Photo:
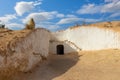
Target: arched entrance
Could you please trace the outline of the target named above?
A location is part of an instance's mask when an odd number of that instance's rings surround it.
[[[64,46],[62,45],[57,45],[57,54],[60,55],[64,55]]]

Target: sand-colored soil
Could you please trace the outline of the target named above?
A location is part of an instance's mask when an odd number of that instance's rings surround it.
[[[120,32],[120,21],[113,21],[109,22],[101,22],[92,24],[88,24],[79,26],[75,26],[68,28],[71,29],[75,29],[81,27],[96,27],[104,29],[112,30],[116,32]],[[63,29],[63,31],[64,31],[64,30]]]
[[[0,28],[0,54],[6,53],[6,51],[9,47],[7,46],[11,43],[14,43],[15,45],[15,41],[17,43],[20,39],[25,37],[32,31],[30,30],[15,30],[17,31],[13,30],[6,29],[2,28],[4,29]]]
[[[53,55],[49,56],[49,58],[45,61],[38,65],[35,69],[30,72],[22,74],[21,74],[14,80],[120,80],[120,50],[114,49],[116,50],[110,50],[92,51],[82,51],[78,53],[74,53],[63,55]]]

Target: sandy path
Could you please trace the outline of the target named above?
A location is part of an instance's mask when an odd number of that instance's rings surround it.
[[[48,60],[43,62],[35,69],[30,73],[25,73],[20,75],[19,77],[20,78],[15,80],[120,80],[120,50],[103,50],[101,51],[90,51],[83,52],[83,51],[78,54],[76,53],[62,56],[55,55],[51,55],[48,59]]]
[[[44,61],[37,66],[36,69],[33,70],[32,73],[27,73],[23,74],[19,77],[20,78],[15,80],[50,80],[54,79],[54,78],[59,76],[63,74],[67,71],[73,66],[77,63],[78,59],[78,57],[77,53],[73,54],[67,55],[62,56],[64,55],[53,55],[49,56],[49,58],[45,61]]]

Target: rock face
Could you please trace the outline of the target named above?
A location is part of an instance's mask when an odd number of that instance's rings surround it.
[[[49,48],[50,32],[44,29],[40,28],[39,29],[31,30],[12,31],[10,30],[0,30],[0,65],[1,63],[0,68],[0,70],[7,69],[11,68],[16,70],[25,72],[30,70],[31,69],[38,63],[42,60],[42,59],[47,58],[49,50]]]
[[[33,18],[29,19],[31,20],[26,24],[26,29],[31,29],[31,30],[35,29],[35,23]]]
[[[60,44],[64,45],[65,47],[64,46],[65,50],[64,48],[65,51],[63,52],[68,53],[73,52],[81,50],[96,50],[107,49],[111,49],[111,48],[113,49],[120,48],[120,32],[118,32],[114,30],[106,28],[102,28],[96,27],[89,26],[85,27],[79,27],[72,29],[68,29],[64,31],[60,32],[56,32],[52,34],[55,36],[53,36],[51,41],[53,41],[50,44],[51,48],[50,46],[50,52],[52,53],[56,53],[56,46]]]

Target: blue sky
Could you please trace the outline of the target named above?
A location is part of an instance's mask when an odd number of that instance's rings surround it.
[[[120,0],[68,0],[70,1],[66,0],[9,0],[11,1],[5,0],[0,0],[1,5],[0,6],[1,11],[0,12],[0,19],[8,28],[18,30],[18,29],[22,29],[24,28],[26,23],[28,22],[30,18],[34,18],[36,25],[36,27],[41,27],[46,28],[52,31],[61,30],[65,29],[76,24],[76,23],[81,24],[84,22],[89,23],[101,22],[106,21],[120,20]]]

